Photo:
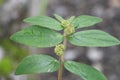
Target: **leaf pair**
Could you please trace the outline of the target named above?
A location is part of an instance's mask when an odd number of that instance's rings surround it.
[[[61,22],[64,20],[62,17],[56,14],[55,15],[55,16],[60,22],[57,21],[55,19],[45,16],[40,16],[32,17],[24,19],[24,23],[25,22],[29,23],[33,25],[37,25],[47,28],[55,30],[59,30],[58,31],[63,29],[63,27],[61,25],[60,21]],[[86,15],[81,15],[83,16],[80,16],[75,19],[74,20],[75,17],[74,16],[70,17],[71,18],[67,20],[70,22],[71,22],[76,29],[81,28],[82,28],[94,25],[102,21],[102,19],[97,17],[90,16]]]
[[[63,40],[63,36],[61,34],[54,31],[53,30],[62,30],[64,28],[61,25],[61,23],[57,21],[56,20],[46,16],[39,16],[35,17],[31,17],[24,20],[24,21],[32,24],[32,26],[27,27],[21,31],[20,31],[16,33],[11,36],[11,39],[15,41],[29,46],[45,48],[43,47],[52,47],[56,45],[61,43]],[[120,41],[115,38],[107,33],[104,32],[99,30],[87,30],[85,31],[81,31],[73,34],[67,37],[68,40],[71,44],[79,46],[83,46],[96,47],[104,47],[116,45],[120,44]],[[82,28],[94,25],[97,23],[101,22],[103,20],[100,18],[95,17],[91,16],[83,15],[74,19],[74,16],[67,20],[70,21],[76,29],[81,28]],[[64,20],[61,16],[55,15],[56,18],[60,21]],[[54,29],[52,30],[50,29]]]
[[[24,74],[40,73],[53,72],[58,70],[59,66],[59,61],[58,61],[50,56],[46,55],[33,55],[26,57],[19,65],[17,69],[16,68],[16,73],[17,75]],[[85,80],[107,80],[104,75],[95,69],[87,65],[80,63],[72,61],[66,61],[64,64],[65,68],[69,71],[79,76]]]

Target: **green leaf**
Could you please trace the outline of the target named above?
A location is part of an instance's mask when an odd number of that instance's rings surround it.
[[[15,41],[29,46],[38,47],[44,48],[45,47],[52,47],[62,42],[63,38],[64,37],[60,34],[52,30],[38,26],[32,25],[34,26],[27,27],[24,29],[18,32],[17,32],[10,37],[12,41],[13,39]]]
[[[44,27],[56,30],[62,30],[64,28],[62,28],[60,23],[54,19],[46,16],[34,16],[36,17],[32,17],[24,19],[24,22],[26,22],[30,23],[34,25],[39,25],[41,28],[41,26]]]
[[[46,55],[31,55],[27,57],[21,61],[21,62],[18,66],[15,73],[16,75],[25,74],[40,73],[53,72],[57,70],[58,70],[59,65],[58,61],[50,56]]]
[[[59,20],[61,23],[64,19],[62,17],[57,14],[54,14],[55,18]]]
[[[75,19],[75,16],[71,16],[68,20],[70,23],[74,21],[73,20]]]
[[[67,63],[66,61],[64,65],[67,70],[79,76],[85,80],[107,80],[105,76],[100,72],[90,66],[89,66],[85,64],[80,63],[72,61],[67,61]]]
[[[83,31],[75,33],[72,35],[68,37],[69,42],[72,44],[79,46],[83,46],[96,47],[103,47],[112,46],[120,44],[120,41],[115,38],[107,33],[99,30],[85,30],[87,31]]]
[[[95,25],[96,24],[103,21],[101,20],[103,19],[96,17],[86,15],[82,15],[82,16],[77,17],[73,22],[74,27],[78,29],[78,28],[82,28]]]

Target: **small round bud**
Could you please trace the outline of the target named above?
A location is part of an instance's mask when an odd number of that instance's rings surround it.
[[[75,32],[75,28],[71,25],[65,29],[66,35],[69,35]]]
[[[64,53],[65,49],[65,46],[63,44],[59,44],[58,46],[57,44],[54,50],[54,51],[56,54],[56,55],[60,56]]]

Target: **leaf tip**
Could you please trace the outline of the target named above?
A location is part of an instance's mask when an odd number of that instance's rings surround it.
[[[120,41],[118,39],[117,41],[117,45],[120,45]]]
[[[23,22],[27,22],[28,18],[24,19],[23,18]]]
[[[97,17],[100,23],[101,22],[104,20],[101,18]]]
[[[56,12],[54,15],[55,16],[57,16]]]
[[[61,15],[55,14],[54,13],[55,18],[61,22],[64,20],[63,17],[59,16]]]
[[[14,34],[10,36],[10,40],[14,40]]]

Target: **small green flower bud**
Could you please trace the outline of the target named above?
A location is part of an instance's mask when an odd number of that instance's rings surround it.
[[[57,44],[54,50],[54,51],[56,54],[56,55],[60,56],[64,53],[65,49],[65,46],[63,44],[59,44],[58,46]]]
[[[67,28],[70,24],[70,22],[66,20],[63,20],[61,23],[61,25],[64,27],[62,28]]]
[[[65,29],[66,36],[67,35],[69,35],[75,32],[75,28],[71,25]]]

